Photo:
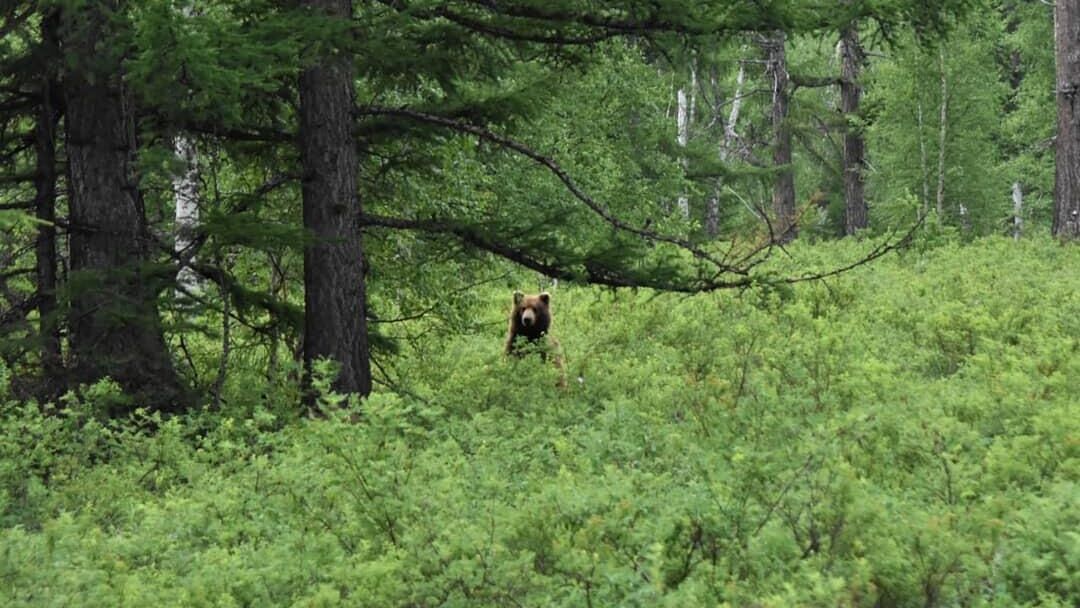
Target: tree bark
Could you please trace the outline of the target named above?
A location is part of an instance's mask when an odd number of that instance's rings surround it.
[[[355,66],[349,52],[321,58],[318,63],[304,70],[300,78],[300,150],[304,173],[302,187],[304,225],[312,241],[304,249],[305,312],[304,361],[308,385],[314,361],[321,358],[331,358],[340,365],[340,371],[332,385],[336,391],[366,395],[371,391],[371,374],[365,299],[364,257],[359,227],[362,208],[357,189],[358,160],[352,129]],[[351,0],[305,0],[304,5],[333,18],[351,20],[352,6]],[[308,391],[309,405],[315,396]]]
[[[684,89],[680,88],[677,92],[677,114],[676,118],[677,126],[677,142],[680,148],[686,148],[688,141],[688,100]],[[678,197],[677,206],[683,218],[685,219],[689,218],[689,203],[687,195],[683,194]],[[684,172],[687,164],[685,157],[679,159]]]
[[[745,64],[740,60],[736,80],[736,85],[731,101],[731,107],[727,121],[724,125],[724,138],[719,150],[719,155],[721,162],[726,162],[737,138],[736,126],[739,118],[742,102],[742,92],[745,79]],[[720,201],[720,191],[722,187],[722,180],[718,180],[714,194],[709,200],[707,206],[705,228],[708,235],[714,237],[719,234],[720,211],[719,207]]]
[[[1018,240],[1022,237],[1023,221],[1022,213],[1023,209],[1023,192],[1020,181],[1012,183],[1012,195],[1014,216],[1013,217],[1013,236],[1014,240]]]
[[[152,275],[148,267],[148,234],[136,171],[136,139],[131,96],[125,91],[119,50],[100,41],[116,41],[121,2],[90,3],[83,8],[67,10],[63,15],[67,69],[64,80],[70,216],[71,306],[69,317],[72,377],[77,382],[92,383],[109,375],[146,407],[174,412],[186,405],[185,391],[172,363],[164,338],[155,299],[164,277]]]
[[[199,225],[200,207],[198,151],[194,140],[186,134],[178,134],[173,140],[175,154],[184,167],[173,178],[174,216],[174,252],[181,263],[176,279],[176,295],[182,299],[188,294],[197,295],[201,288],[199,277],[192,267],[197,260],[193,257],[187,258],[187,249],[193,244],[194,234]],[[185,19],[190,19],[195,13],[192,3],[185,3],[178,8]]]
[[[864,141],[863,136],[857,124],[861,93],[859,80],[863,57],[856,25],[853,24],[842,33],[840,47],[842,68],[841,75],[841,110],[846,120],[846,128],[843,138],[843,176],[845,209],[844,234],[849,235],[868,227],[868,210],[864,195],[863,175],[864,155]]]
[[[1080,0],[1058,0],[1054,4],[1056,75],[1056,96],[1058,115],[1058,127],[1055,148],[1056,157],[1055,170],[1054,211],[1052,234],[1060,238],[1073,240],[1080,239],[1080,106],[1080,15]]]
[[[183,164],[183,170],[173,177],[174,213],[174,250],[178,259],[185,260],[187,249],[192,245],[195,232],[199,222],[199,175],[197,150],[194,141],[183,134],[174,138],[174,151],[177,157]],[[181,297],[188,293],[197,294],[200,289],[198,274],[190,266],[197,261],[192,257],[180,267],[177,276],[177,295]]]
[[[786,36],[782,30],[763,38],[762,45],[766,53],[766,71],[772,81],[771,121],[774,141],[773,150],[773,167],[777,170],[773,182],[772,202],[776,223],[773,238],[777,243],[788,243],[797,236],[798,227],[796,221],[794,174],[791,166],[792,160],[792,133],[787,119],[790,97],[790,90],[785,48]]]
[[[696,69],[692,63],[691,73],[690,96],[682,87],[677,90],[677,142],[680,148],[686,148],[689,141],[689,126],[693,119],[694,105],[694,97],[696,86]],[[678,197],[677,205],[683,219],[689,219],[690,213],[689,198],[684,194]],[[685,172],[687,168],[687,161],[685,157],[679,160]]]
[[[39,221],[35,243],[37,296],[36,301],[39,318],[39,334],[43,377],[42,390],[44,398],[56,397],[65,389],[65,383],[56,291],[57,285],[57,244],[55,224],[55,210],[57,187],[56,154],[56,128],[60,115],[59,84],[51,67],[59,60],[59,12],[53,11],[43,17],[40,27],[42,39],[42,75],[39,106],[35,131],[36,165],[35,190],[35,214]]]
[[[920,218],[925,216],[928,211],[930,202],[930,176],[928,166],[928,154],[926,145],[922,101],[917,101],[917,122],[920,156],[920,168],[922,191],[922,196],[919,213]]]
[[[946,183],[946,148],[948,128],[948,83],[944,57],[944,49],[940,49],[939,55],[940,96],[939,117],[938,156],[938,180],[936,194],[936,208],[939,222],[944,220],[945,187]]]

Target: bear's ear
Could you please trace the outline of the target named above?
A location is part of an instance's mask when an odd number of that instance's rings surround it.
[[[547,292],[542,292],[539,296],[540,300],[546,305],[550,305],[550,294]]]
[[[520,291],[515,291],[513,295],[513,302],[515,306],[520,305],[524,298],[524,293]]]

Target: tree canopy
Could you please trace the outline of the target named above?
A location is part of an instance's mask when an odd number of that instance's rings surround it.
[[[136,327],[136,323],[109,324],[94,297],[118,305],[109,318],[130,317],[153,329],[162,307],[166,323],[187,322],[186,308],[223,310],[263,340],[304,350],[308,371],[316,357],[349,358],[336,349],[345,319],[362,318],[347,352],[394,348],[380,333],[381,319],[410,318],[469,285],[492,280],[495,258],[556,280],[689,293],[804,280],[839,269],[808,268],[782,277],[758,271],[798,224],[805,239],[834,236],[867,224],[877,234],[904,233],[928,214],[971,234],[999,231],[1013,215],[993,167],[1042,165],[1042,173],[1027,171],[1021,190],[1031,193],[1022,214],[1047,214],[1046,156],[1032,162],[1041,146],[1007,121],[990,125],[996,107],[1016,123],[1039,120],[1029,108],[1039,87],[1026,84],[1046,73],[1025,31],[1046,27],[1046,12],[1025,3],[884,1],[823,5],[812,2],[440,2],[117,2],[104,3],[28,2],[14,4],[4,20],[4,148],[13,168],[4,178],[4,207],[34,212],[48,229],[24,224],[16,241],[36,238],[36,255],[14,243],[8,253],[14,266],[35,267],[38,281],[20,281],[9,293],[11,359],[58,373],[59,331],[70,337],[76,354],[82,308],[98,327]],[[132,228],[125,264],[138,277],[136,290],[115,261],[98,268],[81,238],[84,217]],[[196,149],[199,221],[189,226],[176,218],[177,137]],[[76,129],[83,105],[120,138],[127,168],[94,153],[72,163],[73,155],[103,135]],[[131,357],[133,340],[116,340],[111,356],[82,356],[93,363],[84,375],[72,358],[73,380],[130,375],[129,387],[146,384],[109,362]],[[310,76],[336,64],[350,105],[324,117]],[[841,69],[832,47],[850,32],[861,32],[862,70]],[[778,70],[765,65],[755,49],[758,38],[777,32],[787,52]],[[173,298],[172,277],[178,271],[194,273],[216,288]],[[113,186],[79,202],[79,175],[99,175],[114,170]],[[318,293],[319,278],[344,308],[334,314],[299,296]],[[674,134],[674,88],[687,105],[685,144]],[[157,342],[136,360],[160,360],[153,369],[166,370],[175,356]],[[355,214],[328,232],[312,223],[343,208]],[[104,271],[113,277],[95,297],[79,277]],[[897,242],[895,236],[838,268],[881,256]],[[842,102],[848,85],[867,90],[865,107]],[[852,205],[867,207],[856,226],[842,219]],[[840,152],[867,139],[866,159]],[[784,133],[789,152],[775,155],[773,133]],[[325,127],[341,134],[331,146],[316,134]],[[325,327],[327,345],[301,336]],[[129,209],[128,219],[105,220],[114,209]],[[977,74],[998,74],[990,86],[981,86]],[[93,108],[119,108],[112,120]],[[82,342],[96,349],[99,338],[87,333]],[[64,271],[50,284],[48,267]],[[351,390],[370,391],[365,380]]]

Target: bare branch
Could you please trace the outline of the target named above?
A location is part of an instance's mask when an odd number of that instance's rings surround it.
[[[883,256],[892,251],[898,250],[906,246],[912,239],[925,220],[925,216],[920,216],[917,222],[913,225],[898,239],[893,241],[887,240],[880,243],[866,255],[852,263],[825,272],[808,274],[797,277],[790,277],[780,281],[789,284],[819,280],[838,275],[871,262]]]

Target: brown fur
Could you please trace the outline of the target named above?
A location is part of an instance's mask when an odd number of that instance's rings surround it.
[[[526,295],[519,291],[514,291],[513,304],[509,317],[509,325],[505,348],[505,354],[521,357],[523,354],[518,347],[522,339],[534,345],[543,340],[544,344],[540,351],[542,359],[546,361],[549,350],[553,355],[553,363],[560,372],[559,387],[566,387],[566,382],[563,357],[558,341],[548,334],[552,318],[550,304],[550,294],[546,292],[535,295]]]

